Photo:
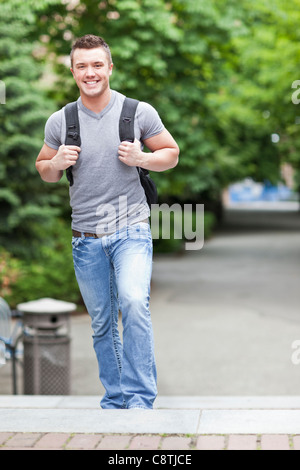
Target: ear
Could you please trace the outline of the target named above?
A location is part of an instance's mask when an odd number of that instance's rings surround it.
[[[112,62],[109,67],[109,76],[111,76],[112,75],[113,67],[114,64]]]

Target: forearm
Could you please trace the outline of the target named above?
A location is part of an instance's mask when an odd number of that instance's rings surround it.
[[[141,151],[141,144],[136,138],[134,142],[129,142],[125,141],[120,143],[119,150],[119,158],[125,165],[140,167],[152,171],[161,172],[175,167],[178,163],[179,151],[179,147],[167,130],[165,130],[160,134],[144,141],[144,145],[149,149],[149,153]]]
[[[165,148],[149,153],[145,152],[141,152],[141,162],[139,166],[150,171],[161,172],[173,168],[177,165],[178,161],[179,151],[177,148]]]
[[[44,144],[44,145],[36,161],[36,168],[40,175],[43,180],[47,182],[52,183],[58,182],[61,178],[64,170],[75,164],[78,158],[78,154],[81,150],[80,147],[74,146],[69,146],[61,145],[58,150],[53,149]]]
[[[63,170],[57,170],[53,165],[53,164],[52,160],[39,160],[41,161],[36,162],[36,168],[40,175],[43,181],[50,183],[54,183],[58,182],[61,178],[63,174]]]

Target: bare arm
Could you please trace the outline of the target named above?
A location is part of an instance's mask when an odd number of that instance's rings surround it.
[[[37,158],[36,163],[36,168],[40,175],[43,180],[50,183],[58,182],[61,178],[63,174],[63,170],[71,166],[75,165],[78,158],[78,154],[81,150],[80,147],[74,146],[69,146],[61,145],[58,150],[53,149],[46,144],[44,144]]]
[[[130,166],[136,166],[150,170],[160,172],[174,167],[178,164],[179,147],[169,132],[166,129],[159,134],[144,141],[145,145],[149,149],[151,153],[142,152],[140,146],[140,142],[136,139],[134,143],[126,142],[122,142],[119,148],[119,159],[124,163]]]

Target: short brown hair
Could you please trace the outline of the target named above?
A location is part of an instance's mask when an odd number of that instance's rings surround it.
[[[104,40],[104,39],[98,36],[90,34],[87,34],[82,37],[78,38],[73,45],[71,51],[70,56],[71,62],[71,66],[73,66],[73,56],[75,49],[81,48],[82,49],[91,49],[99,47],[102,47],[105,51],[107,55],[109,63],[110,65],[112,62],[112,58],[109,46],[107,44]]]

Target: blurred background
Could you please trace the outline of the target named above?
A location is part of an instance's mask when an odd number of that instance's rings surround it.
[[[297,313],[299,263],[300,115],[298,104],[300,45],[300,0],[168,0],[0,0],[0,79],[2,94],[0,109],[0,294],[13,308],[19,303],[43,297],[50,297],[77,303],[79,314],[85,312],[74,276],[70,243],[70,211],[66,176],[57,185],[42,182],[35,168],[35,160],[43,144],[44,126],[48,117],[67,103],[78,98],[78,90],[70,71],[69,53],[74,39],[88,33],[102,36],[111,47],[114,66],[111,87],[126,95],[151,103],[158,111],[165,125],[177,141],[181,151],[179,164],[175,169],[152,176],[158,187],[159,203],[205,204],[205,235],[208,251],[201,253],[184,253],[184,239],[156,240],[153,285],[153,305],[163,296],[177,294],[162,287],[172,272],[178,273],[181,284],[185,279],[184,305],[202,302],[192,296],[202,284],[198,274],[227,267],[223,254],[227,253],[231,262],[245,256],[238,266],[237,276],[223,298],[218,282],[212,284],[209,301],[219,297],[231,312],[227,318],[235,327],[235,338],[241,336],[235,319],[231,319],[234,290],[242,275],[254,298],[251,286],[257,276],[257,267],[265,254],[264,266],[278,271],[283,254],[275,268],[271,264],[284,247],[289,247],[286,271],[281,263],[283,276],[290,272],[293,289],[292,296],[276,299],[279,316],[283,313],[299,327]],[[265,230],[272,235],[281,230],[272,251],[270,237],[252,252],[235,244],[236,233],[247,232],[246,247],[253,241],[253,230],[258,227],[260,234]],[[222,384],[195,391],[201,393],[267,392],[269,388],[239,388],[240,381],[225,386],[226,371]],[[291,341],[297,338],[297,330],[284,346],[288,367]],[[184,370],[195,358],[195,349],[182,365]],[[262,289],[267,300],[274,299],[271,282],[270,290]],[[187,307],[183,312],[186,323],[191,325]],[[277,370],[273,393],[281,381]],[[291,393],[294,389],[278,387],[278,392]],[[164,335],[154,316],[157,335]],[[166,394],[174,391],[166,379]],[[190,388],[182,386],[180,393],[192,393]],[[298,234],[284,241],[283,234]],[[194,310],[199,322],[202,311]],[[234,355],[227,359],[237,366]],[[224,229],[226,244],[220,242]],[[171,357],[165,371],[172,369]],[[192,264],[180,271],[185,261]],[[166,344],[175,346],[171,336]],[[249,262],[255,263],[249,274]],[[294,306],[288,308],[291,297]],[[295,369],[290,368],[296,381]],[[240,349],[236,358],[241,358]]]

